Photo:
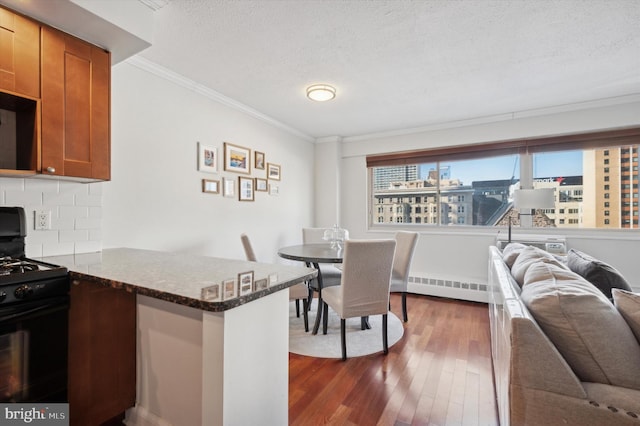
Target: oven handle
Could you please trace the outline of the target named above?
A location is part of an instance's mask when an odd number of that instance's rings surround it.
[[[30,317],[39,316],[54,312],[61,310],[69,310],[69,296],[63,296],[54,298],[32,302],[20,303],[4,307],[0,307],[0,324],[18,319],[24,319]]]

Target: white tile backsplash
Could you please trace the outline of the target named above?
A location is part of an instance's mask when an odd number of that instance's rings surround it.
[[[102,249],[102,183],[80,183],[50,179],[28,178],[0,177],[0,206],[19,206],[25,209],[27,225],[26,253],[28,257],[34,257],[96,252]],[[51,210],[51,230],[34,230],[34,214],[36,210]]]

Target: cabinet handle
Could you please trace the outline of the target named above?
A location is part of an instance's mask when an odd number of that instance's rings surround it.
[[[47,167],[46,171],[50,173],[55,173],[56,170],[55,167],[50,166],[48,167]]]

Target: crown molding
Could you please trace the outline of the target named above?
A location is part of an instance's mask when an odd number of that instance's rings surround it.
[[[640,93],[631,94],[614,97],[576,103],[566,104],[542,108],[512,112],[463,120],[439,123],[420,127],[401,129],[384,132],[352,136],[343,138],[344,143],[381,138],[408,135],[446,129],[498,122],[530,117],[542,116],[546,115],[612,106],[640,102]]]
[[[310,142],[315,142],[315,138],[302,132],[258,111],[246,105],[205,86],[172,71],[153,62],[136,55],[127,59],[126,62],[134,66],[178,85],[201,95],[214,101],[239,111],[298,137]]]

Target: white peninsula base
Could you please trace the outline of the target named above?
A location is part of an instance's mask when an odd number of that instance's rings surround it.
[[[224,312],[209,312],[141,295],[137,295],[137,405],[127,411],[125,423],[131,426],[186,425],[288,425],[288,290],[276,292]]]

